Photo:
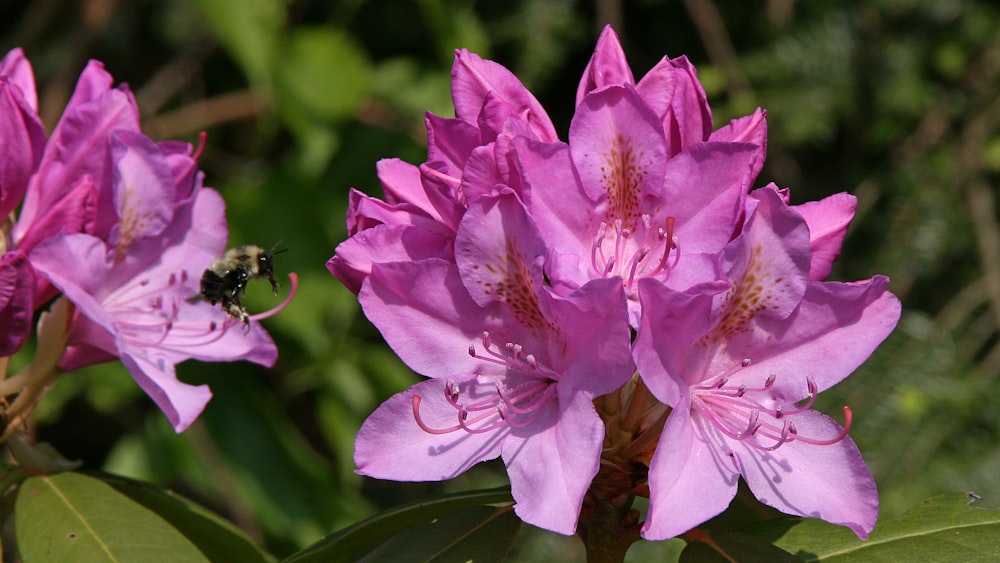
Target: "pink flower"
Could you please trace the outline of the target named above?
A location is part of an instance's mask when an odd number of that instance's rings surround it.
[[[674,292],[651,279],[639,282],[644,311],[633,353],[643,381],[658,399],[673,407],[649,467],[650,509],[642,534],[650,540],[676,536],[722,512],[734,496],[740,475],[760,501],[787,513],[819,518],[849,527],[864,540],[873,527],[879,510],[875,484],[847,430],[828,417],[809,409],[817,394],[842,380],[861,364],[893,329],[900,315],[900,302],[886,290],[887,277],[852,283],[818,282],[811,279],[810,231],[801,215],[785,204],[776,190],[765,188],[751,193],[743,232],[725,248],[721,264],[725,279]]]
[[[22,200],[30,178],[42,156],[42,151],[45,145],[45,132],[37,112],[37,99],[32,68],[20,49],[13,49],[0,62],[0,217],[6,217]]]
[[[452,90],[457,118],[444,118],[428,113],[426,119],[428,142],[427,161],[419,167],[394,158],[378,162],[378,174],[384,193],[383,201],[352,189],[347,217],[349,239],[338,246],[327,267],[348,288],[357,293],[373,262],[383,263],[401,260],[417,260],[434,257],[451,259],[454,236],[467,206],[476,197],[494,193],[497,185],[518,186],[519,173],[513,169],[510,154],[512,139],[522,135],[541,141],[557,141],[557,136],[549,118],[537,100],[509,70],[494,62],[483,59],[465,50],[457,50],[452,71]]]
[[[91,61],[81,75],[74,92],[45,147],[36,172],[31,178],[18,219],[11,233],[15,245],[27,253],[39,242],[61,232],[69,233],[86,232],[104,239],[117,219],[111,196],[111,133],[125,131],[139,133],[139,115],[133,96],[126,86],[111,87],[113,80],[98,61]]]
[[[359,473],[379,478],[409,481],[449,479],[484,460],[503,457],[510,477],[517,514],[526,522],[565,534],[574,532],[584,496],[598,468],[605,430],[591,400],[620,386],[633,374],[624,295],[616,280],[595,280],[568,296],[557,296],[546,286],[544,271],[548,252],[542,239],[514,193],[497,195],[472,201],[456,235],[456,261],[435,259],[374,265],[358,296],[366,314],[405,363],[430,379],[390,398],[367,419],[357,437],[355,457]]]
[[[33,301],[33,275],[30,265],[22,252],[16,250],[0,255],[0,357],[9,356],[21,348],[26,340],[32,327]]]
[[[177,155],[164,153],[162,148],[140,134],[121,131],[112,136],[113,213],[118,217],[105,240],[89,234],[60,234],[40,242],[30,254],[31,264],[77,307],[68,336],[68,346],[59,364],[61,369],[69,370],[119,357],[141,388],[158,404],[178,433],[193,422],[212,395],[206,386],[191,386],[177,380],[173,365],[190,358],[206,361],[230,361],[242,359],[269,366],[276,360],[277,350],[267,333],[254,323],[246,335],[242,323],[204,301],[191,301],[199,293],[201,272],[225,251],[227,232],[222,199],[215,191],[195,185],[188,187],[175,184]]]

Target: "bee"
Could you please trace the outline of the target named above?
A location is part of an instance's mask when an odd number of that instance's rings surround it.
[[[239,319],[249,328],[249,316],[241,301],[241,297],[245,292],[247,283],[252,279],[267,278],[276,296],[279,285],[274,276],[274,255],[285,251],[273,249],[269,252],[256,245],[244,245],[227,250],[222,258],[213,261],[203,274],[201,281],[201,291],[200,296],[213,305],[220,303],[223,310],[232,317]]]

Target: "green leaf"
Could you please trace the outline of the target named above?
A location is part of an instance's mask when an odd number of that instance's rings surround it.
[[[103,561],[209,561],[199,550],[165,520],[98,480],[75,473],[64,473],[53,477],[41,476],[27,479],[19,491],[15,506],[15,531],[21,557],[25,562],[50,561],[98,562]]]
[[[207,509],[171,491],[158,488],[146,483],[108,474],[96,476],[117,490],[166,520],[201,550],[204,555],[214,562],[253,563],[266,563],[276,559],[263,550],[238,527]]]
[[[724,563],[734,561],[746,562],[753,561],[764,561],[778,563],[802,561],[800,559],[781,549],[760,539],[737,533],[721,531],[694,530],[685,534],[685,539],[691,540],[684,549],[679,559],[680,563],[711,563],[715,562]]]
[[[277,54],[277,46],[285,30],[286,16],[286,3],[282,0],[194,0],[208,24],[233,58],[237,61],[254,84],[269,92],[272,79],[272,70]]]
[[[448,513],[472,507],[513,502],[508,488],[481,491],[465,492],[412,503],[386,511],[341,531],[286,559],[284,563],[300,563],[354,561],[370,553],[392,537],[418,526],[426,525],[433,520]],[[490,530],[508,530],[508,523],[497,514],[492,514],[480,521],[484,526],[495,517],[499,520],[490,526]],[[461,546],[480,545],[480,536],[475,534],[476,538]],[[462,543],[463,538],[450,538]]]
[[[771,541],[777,546],[806,561],[959,561],[968,562],[1000,560],[1000,510],[978,507],[965,495],[950,495],[931,498],[901,516],[881,519],[867,541],[860,541],[849,529],[814,519],[787,519],[767,523],[753,529],[753,536]]]
[[[306,118],[329,120],[348,118],[353,115],[368,89],[370,67],[365,52],[346,34],[330,28],[298,28],[291,35],[286,49],[283,53],[278,70],[283,91],[288,98],[282,104],[290,104],[302,112]]]
[[[476,506],[451,512],[401,532],[364,557],[360,561],[436,561],[474,561],[478,563],[499,562],[503,561],[513,545],[521,526],[520,522],[510,505],[502,507]]]

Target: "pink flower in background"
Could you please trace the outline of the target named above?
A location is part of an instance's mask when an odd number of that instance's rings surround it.
[[[389,399],[368,418],[357,437],[355,459],[360,473],[378,478],[413,481],[449,479],[484,460],[503,457],[510,477],[517,514],[526,522],[565,534],[574,532],[584,495],[598,469],[605,430],[591,400],[620,386],[633,375],[624,294],[616,280],[596,280],[564,298],[551,293],[544,282],[546,246],[515,195],[509,193],[480,198],[470,205],[456,236],[456,263],[438,259],[375,265],[358,296],[366,314],[401,358],[416,371],[431,378]]]
[[[44,128],[37,114],[37,99],[32,68],[20,49],[13,49],[0,62],[0,217],[7,217],[23,198],[29,181],[40,161],[46,140]]]
[[[77,307],[69,332],[67,349],[59,364],[66,371],[119,357],[143,390],[158,404],[178,433],[192,423],[212,395],[206,386],[191,386],[177,380],[173,365],[192,358],[207,361],[247,360],[267,366],[273,365],[278,351],[267,333],[254,322],[246,335],[242,323],[207,302],[191,300],[199,293],[201,273],[225,251],[227,232],[223,201],[215,191],[194,184],[187,186],[176,184],[177,155],[164,153],[162,148],[140,134],[120,130],[111,137],[114,214],[118,217],[105,240],[89,234],[60,234],[40,242],[29,255],[34,267]]]
[[[33,304],[33,273],[26,257],[19,250],[0,254],[0,357],[9,356],[21,348],[29,335],[32,326]]]
[[[722,512],[734,496],[740,475],[759,500],[787,513],[819,518],[849,527],[864,540],[873,527],[879,510],[874,482],[853,442],[835,421],[809,408],[818,393],[839,382],[857,368],[891,332],[900,316],[900,302],[886,290],[887,277],[852,283],[811,281],[810,233],[805,220],[783,202],[777,191],[765,187],[752,193],[743,232],[724,251],[721,266],[727,278],[676,293],[652,280],[639,282],[644,314],[633,352],[643,381],[659,399],[673,408],[649,468],[650,510],[642,535],[651,540],[676,536]]]
[[[114,132],[139,132],[139,115],[133,96],[126,86],[112,87],[113,79],[98,61],[91,61],[81,74],[75,90],[46,145],[37,169],[30,181],[18,219],[11,233],[14,244],[27,253],[40,241],[60,233],[88,232],[104,239],[117,219],[111,199],[111,137]]]
[[[44,128],[37,114],[37,98],[32,67],[20,49],[13,49],[0,60],[0,218],[6,219],[21,202],[31,177],[41,158],[46,139]],[[7,356],[17,351],[25,342],[30,332],[35,301],[33,293],[34,277],[24,252],[11,249],[5,233],[0,233],[0,357]]]

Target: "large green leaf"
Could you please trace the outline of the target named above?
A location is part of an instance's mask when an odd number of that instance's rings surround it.
[[[241,530],[233,524],[194,502],[170,491],[161,489],[146,483],[111,475],[98,475],[99,478],[130,498],[165,519],[201,550],[212,562],[255,563],[266,563],[276,559],[263,550]]]
[[[22,485],[15,504],[15,526],[19,552],[25,563],[53,561],[95,562],[110,561],[122,562],[137,561],[209,562],[203,553],[162,518],[96,479],[75,473],[64,473],[52,477],[40,476],[27,479]]]
[[[360,561],[412,561],[417,562],[474,561],[478,563],[501,562],[507,557],[522,524],[510,507],[475,506],[451,512],[401,532],[364,557]]]
[[[777,546],[806,561],[960,561],[967,562],[1000,560],[1000,510],[980,507],[962,495],[932,497],[899,517],[881,519],[867,541],[861,542],[849,529],[814,519],[789,519],[769,522],[753,529],[753,536],[772,541]]]
[[[435,519],[451,525],[455,520],[444,515],[473,507],[513,502],[508,488],[500,489],[459,493],[412,503],[383,512],[324,539],[313,546],[286,559],[284,563],[307,563],[355,561],[368,554],[398,534],[409,533],[415,528],[427,530],[426,526],[433,528]],[[458,550],[474,545],[480,545],[487,549],[479,532],[478,526],[512,539],[516,529],[512,530],[509,522],[493,507],[489,511],[477,513],[477,518],[469,519],[473,524],[472,528],[461,529],[455,525],[452,534],[436,535],[440,542],[438,548],[455,545]],[[426,544],[420,549],[429,549]],[[384,549],[393,549],[389,545]],[[456,558],[459,552],[454,552]]]

